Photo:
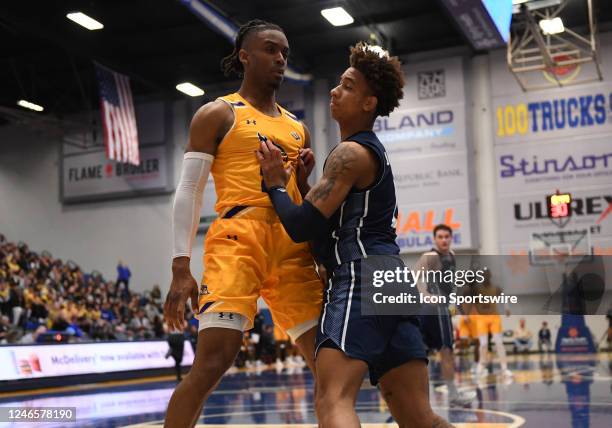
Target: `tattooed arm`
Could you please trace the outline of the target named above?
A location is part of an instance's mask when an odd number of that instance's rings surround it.
[[[375,164],[371,166],[369,150],[362,146],[353,142],[343,142],[330,154],[325,166],[321,180],[313,186],[306,196],[305,199],[318,209],[326,218],[330,218],[346,198],[351,189],[363,175],[367,175],[368,169],[377,166]]]
[[[278,149],[272,145],[264,142],[257,156],[262,168],[262,174],[274,207],[287,232],[294,241],[301,242],[313,239],[319,231],[325,230],[326,222],[340,206],[352,188],[363,183],[364,178],[375,177],[378,166],[376,161],[368,149],[354,142],[342,142],[328,157],[321,180],[313,186],[306,196],[303,205],[295,205],[288,196],[284,187],[291,173],[291,169],[284,169],[282,162],[282,158]],[[369,180],[365,185],[369,184],[373,180]]]

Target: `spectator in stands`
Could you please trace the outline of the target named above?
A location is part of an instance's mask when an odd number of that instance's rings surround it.
[[[134,333],[135,337],[140,339],[145,338],[151,338],[151,334],[152,326],[150,321],[146,317],[143,310],[139,309],[135,314],[132,319],[130,323],[130,327]]]
[[[159,307],[152,303],[152,302],[149,297],[145,299],[144,310],[146,316],[149,320],[153,320],[157,317],[162,315],[162,314],[159,309]]]
[[[262,356],[264,343],[262,340],[263,330],[265,319],[259,310],[254,317],[254,326],[249,337],[250,337],[250,341],[254,346],[254,352],[255,362],[257,366],[262,366]]]
[[[65,330],[66,333],[78,338],[84,337],[84,334],[80,327],[79,323],[76,316],[71,317],[71,321],[68,326]]]
[[[99,272],[85,273],[73,262],[55,259],[47,252],[35,253],[22,243],[17,245],[4,239],[0,240],[0,312],[9,319],[8,334],[0,334],[5,340],[9,338],[18,343],[34,343],[40,334],[52,328],[73,334],[72,340],[80,341],[91,340],[130,340],[136,338],[163,337],[162,308],[161,290],[157,284],[150,293],[132,293],[128,287],[131,274],[127,274],[127,282],[120,282],[121,293],[117,295],[118,289],[114,281],[105,281]],[[191,312],[187,312],[187,317],[192,317]],[[121,264],[129,273],[129,268]]]
[[[519,327],[515,330],[514,335],[514,343],[516,352],[521,352],[525,353],[528,352],[532,345],[532,332],[527,329],[525,319],[521,318],[519,322]]]
[[[10,290],[8,282],[4,279],[0,277],[0,314],[4,315],[8,315],[10,311]]]
[[[0,344],[6,344],[7,342],[7,337],[9,333],[10,327],[10,322],[9,317],[5,315],[1,315],[0,322]]]
[[[51,323],[51,330],[58,331],[63,331],[67,329],[69,325],[64,316],[64,314],[60,313],[59,314],[55,314],[55,316]]]
[[[541,328],[538,333],[538,348],[541,353],[544,349],[546,352],[550,352],[552,347],[551,340],[551,332],[546,321],[543,321]]]
[[[115,313],[111,308],[111,304],[107,301],[108,302],[103,303],[102,308],[100,312],[100,318],[105,321],[111,323],[117,319],[117,315]]]
[[[12,325],[17,326],[21,325],[21,321],[25,308],[25,303],[22,291],[16,284],[12,284],[10,288],[10,293],[9,306],[11,311],[9,316],[12,316]]]
[[[36,287],[32,285],[26,290],[28,294],[25,296],[26,300],[26,307],[29,308],[29,319],[35,323],[42,323],[47,318],[49,313],[42,297]]]
[[[39,336],[47,332],[47,328],[42,325],[38,327],[37,326],[36,330],[31,331],[24,335],[19,341],[20,344],[30,344],[37,343],[38,339]]]
[[[263,332],[261,338],[260,338],[262,353],[260,357],[266,364],[271,363],[275,354],[274,328],[273,325],[264,325]]]
[[[163,338],[165,334],[164,328],[163,325],[163,321],[161,315],[155,315],[153,319],[153,333],[155,338]]]
[[[101,319],[97,319],[94,323],[91,330],[91,339],[99,341],[116,340],[117,338],[113,332],[111,324]]]
[[[129,283],[131,275],[130,270],[128,266],[124,264],[122,260],[119,260],[117,267],[117,287],[121,284],[125,286],[123,293],[129,293]]]
[[[151,295],[152,300],[154,304],[158,305],[158,306],[163,304],[162,299],[162,294],[160,288],[158,284],[155,284],[152,290]]]

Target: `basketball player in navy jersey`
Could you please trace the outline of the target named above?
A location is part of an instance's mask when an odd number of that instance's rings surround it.
[[[261,165],[265,187],[283,225],[291,238],[297,242],[314,240],[316,252],[323,256],[329,277],[326,297],[317,337],[316,372],[316,412],[321,427],[359,427],[360,423],[355,410],[355,403],[364,376],[369,368],[371,383],[378,384],[393,416],[401,427],[445,427],[452,426],[433,413],[429,404],[427,362],[425,349],[415,316],[363,316],[361,312],[361,292],[369,284],[361,284],[361,267],[368,255],[394,256],[399,254],[394,226],[397,213],[393,177],[385,149],[371,129],[377,116],[387,116],[398,104],[403,95],[404,80],[399,60],[378,47],[360,43],[351,48],[350,67],[341,75],[340,84],[331,91],[331,114],[339,124],[342,140],[328,156],[321,179],[307,194],[301,206],[293,203],[284,189],[293,166],[284,164],[280,150],[268,142],[263,142],[256,155]],[[298,158],[297,170],[304,167]]]
[[[424,306],[420,319],[421,330],[426,346],[432,351],[440,351],[440,356],[443,379],[448,389],[448,402],[453,407],[462,407],[471,403],[476,396],[475,392],[471,391],[459,392],[455,384],[455,372],[453,348],[454,342],[453,328],[449,306],[445,304],[429,304]],[[444,275],[448,271],[456,271],[455,253],[451,248],[452,236],[452,230],[447,224],[438,224],[433,228],[434,247],[429,251],[422,254],[415,267],[415,271],[421,268],[428,272],[441,271]],[[449,293],[457,291],[454,283],[432,283],[426,285],[430,294],[443,295],[448,299]]]

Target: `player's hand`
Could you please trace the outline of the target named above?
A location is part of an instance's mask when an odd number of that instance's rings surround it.
[[[173,270],[173,275],[171,284],[164,306],[164,318],[170,329],[182,329],[185,313],[185,306],[188,299],[191,299],[192,309],[196,315],[198,311],[198,288],[197,283],[188,269]]]
[[[315,160],[313,152],[309,147],[304,149],[300,149],[298,153],[298,157],[296,173],[298,187],[303,195],[307,194],[311,187],[308,184],[308,178],[312,172],[314,168],[315,164]]]
[[[315,165],[315,159],[314,154],[311,148],[303,148],[298,151],[300,164],[304,167],[305,178],[309,177]]]
[[[278,147],[267,141],[262,141],[260,145],[260,150],[255,152],[257,158],[260,164],[264,182],[267,188],[270,188],[278,186],[285,187],[289,180],[293,171],[293,167],[291,164],[287,167],[284,166],[283,156]]]
[[[324,285],[327,285],[328,279],[327,271],[324,265],[323,264],[319,264],[318,267],[318,272],[319,276],[322,281]]]

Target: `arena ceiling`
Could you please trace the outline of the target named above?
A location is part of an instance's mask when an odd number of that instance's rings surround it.
[[[187,80],[204,87],[226,81],[219,69],[220,59],[232,50],[229,42],[197,18],[178,0],[42,0],[23,2],[13,0],[0,2],[0,106],[15,108],[16,99],[26,98],[45,106],[47,112],[57,115],[83,110],[98,105],[97,89],[92,61],[97,61],[130,76],[134,95],[182,96],[174,88],[177,83]],[[285,29],[292,49],[291,63],[296,69],[317,75],[323,75],[347,61],[344,53],[349,45],[359,40],[367,40],[372,33],[377,34],[396,55],[468,45],[440,2],[435,0],[342,0],[211,0],[209,2],[238,25],[256,17],[277,23]],[[333,27],[321,17],[320,9],[342,5],[355,19],[354,23],[345,27]],[[66,19],[66,13],[76,10],[82,11],[102,22],[106,28],[99,31],[88,31]],[[563,17],[568,25],[586,25],[585,0],[572,0]],[[595,0],[600,29],[612,29],[612,1]]]

